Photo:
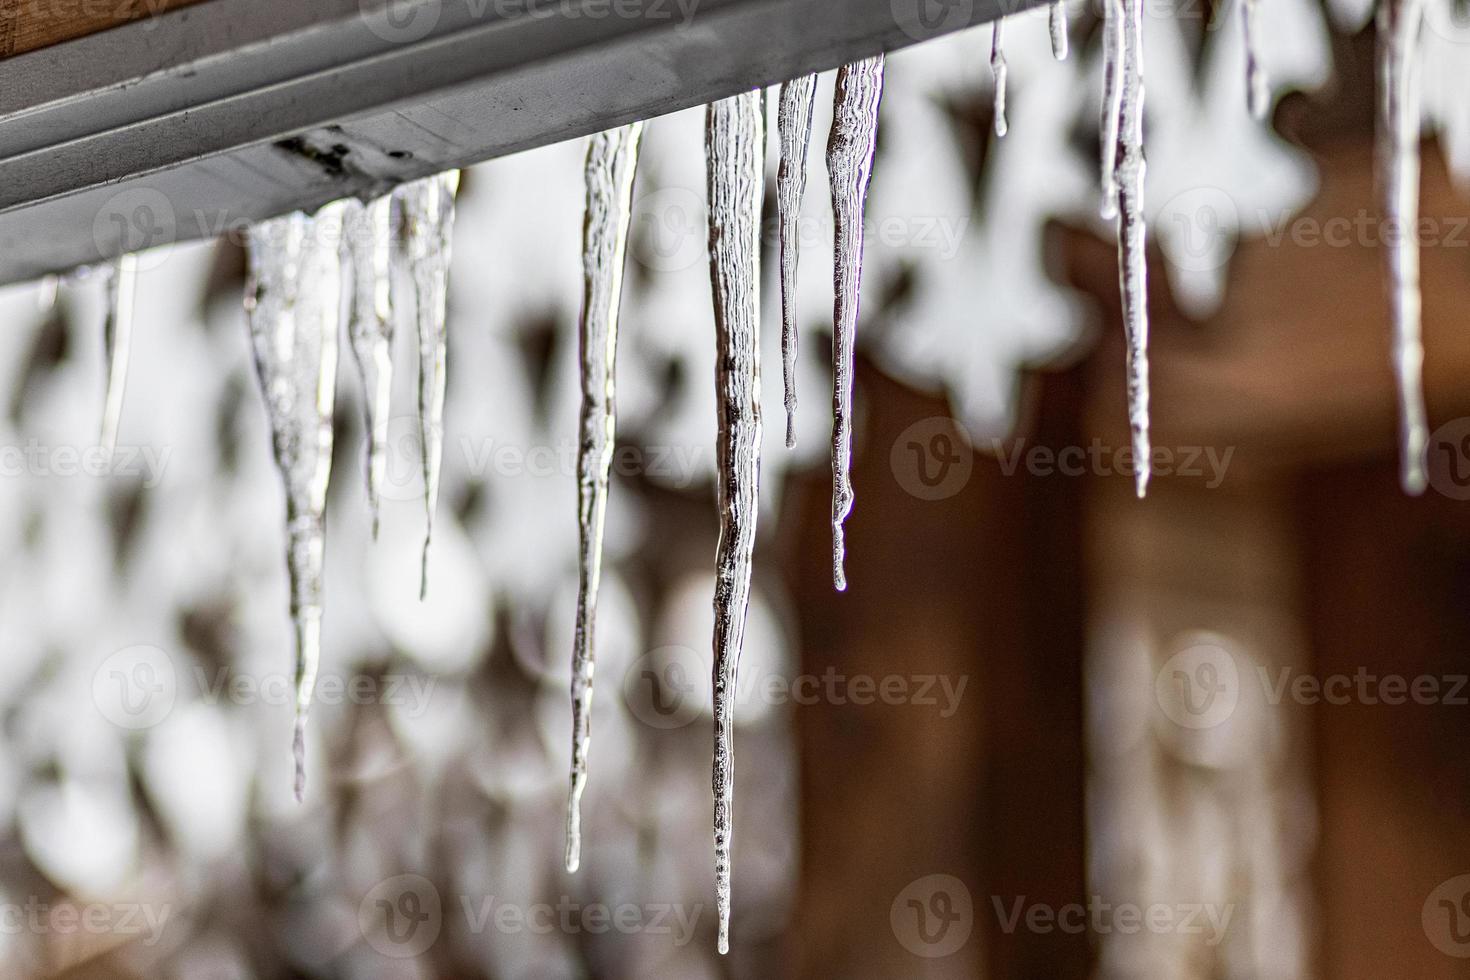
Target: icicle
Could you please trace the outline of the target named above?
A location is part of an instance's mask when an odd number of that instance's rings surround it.
[[[839,590],[846,589],[843,525],[853,506],[853,493],[850,482],[851,410],[855,335],[858,317],[863,244],[863,214],[876,143],[878,117],[883,85],[884,59],[882,55],[845,65],[838,72],[827,155],[835,229],[834,283],[833,398],[834,421],[832,443],[833,494],[832,511],[834,585]]]
[[[110,457],[116,446],[127,373],[134,307],[134,301],[137,268],[135,255],[124,255],[112,263],[108,280],[108,305],[104,326],[104,354],[107,366],[107,372],[101,428],[100,443]]]
[[[338,330],[341,304],[340,204],[332,204],[311,217],[298,213],[256,224],[249,232],[249,279],[245,300],[256,366],[267,409],[274,455],[285,485],[291,613],[296,643],[296,717],[293,741],[296,798],[301,800],[305,790],[305,728],[320,655],[324,515],[331,465]]]
[[[1008,67],[1003,51],[1003,19],[998,19],[993,23],[990,65],[994,80],[994,132],[997,137],[1004,137],[1008,130],[1006,115],[1006,94]]]
[[[390,288],[391,198],[386,195],[366,204],[353,199],[344,202],[344,234],[351,264],[353,285],[349,334],[352,352],[364,393],[365,419],[368,441],[365,457],[365,476],[372,518],[372,534],[378,538],[380,490],[386,474],[387,458],[386,450],[392,371],[393,312]]]
[[[1422,378],[1423,357],[1418,239],[1419,198],[1420,78],[1415,54],[1424,10],[1424,0],[1385,0],[1379,5],[1377,34],[1381,116],[1377,135],[1381,191],[1384,196],[1384,216],[1397,233],[1387,252],[1391,296],[1393,357],[1399,401],[1401,450],[1400,475],[1404,491],[1417,496],[1426,486],[1427,427]]]
[[[814,74],[787,81],[781,88],[778,121],[780,153],[777,182],[780,235],[780,265],[782,312],[782,344],[786,421],[786,444],[789,449],[795,446],[795,414],[797,405],[795,371],[797,340],[796,308],[796,278],[799,248],[799,214],[805,189],[808,150],[811,130],[816,78]]]
[[[1120,74],[1123,69],[1123,0],[1105,0],[1104,15],[1104,55],[1102,107],[1100,128],[1101,200],[1100,214],[1104,219],[1111,219],[1117,216],[1117,194],[1116,171],[1118,164],[1118,139],[1122,105],[1122,91]]]
[[[421,570],[421,599],[426,596],[428,555],[438,494],[442,449],[447,347],[446,311],[455,197],[459,182],[459,171],[451,171],[404,185],[394,192],[402,210],[404,250],[414,286],[419,352],[419,381],[418,406],[420,419],[422,460],[425,488],[426,527]]]
[[[1063,61],[1068,57],[1069,40],[1065,6],[1063,0],[1052,0],[1049,13],[1050,37],[1054,58],[1059,61]]]
[[[733,831],[733,703],[749,598],[757,515],[761,437],[758,308],[760,215],[763,193],[764,122],[762,93],[756,90],[708,105],[705,137],[708,175],[710,266],[716,332],[717,444],[717,493],[720,522],[714,602],[714,705],[715,739],[712,777],[719,953],[727,953],[731,900],[731,847]]]
[[[1120,112],[1117,121],[1116,167],[1113,179],[1118,201],[1119,272],[1127,350],[1128,409],[1133,451],[1136,492],[1140,498],[1145,494],[1151,471],[1151,451],[1149,435],[1148,330],[1146,275],[1146,233],[1143,196],[1146,165],[1143,152],[1144,91],[1142,53],[1142,0],[1122,0],[1123,21],[1117,27],[1122,39],[1123,59],[1115,68],[1122,76],[1114,80],[1119,89]]]
[[[1260,58],[1260,47],[1258,27],[1258,0],[1242,0],[1241,6],[1243,30],[1246,54],[1246,76],[1248,109],[1255,119],[1264,119],[1269,111],[1270,95],[1268,80]]]
[[[569,798],[567,811],[565,865],[569,873],[579,869],[581,845],[580,802],[587,782],[591,703],[595,662],[594,630],[606,506],[615,440],[615,365],[619,309],[631,207],[631,198],[643,123],[638,122],[591,137],[585,165],[586,205],[583,233],[583,264],[584,286],[580,327],[581,409],[577,471],[578,479],[579,574],[571,686],[573,731]]]
[[[55,308],[58,299],[60,282],[60,277],[54,274],[48,274],[38,279],[37,307],[38,311],[44,313],[48,312]]]

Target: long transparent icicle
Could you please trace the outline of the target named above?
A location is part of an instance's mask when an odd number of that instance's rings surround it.
[[[1122,7],[1124,0],[1105,0],[1104,13],[1104,52],[1102,105],[1100,125],[1100,156],[1101,216],[1107,220],[1117,216],[1117,193],[1116,172],[1118,164],[1118,142],[1122,105],[1121,77],[1123,57]]]
[[[1051,44],[1054,57],[1057,61],[1062,61],[1067,58],[1069,51],[1068,25],[1066,17],[1066,10],[1063,0],[1052,0],[1049,12],[1049,23]]]
[[[116,446],[126,382],[134,314],[137,267],[135,255],[123,255],[112,264],[108,280],[108,303],[104,326],[104,353],[107,370],[100,438],[101,445],[110,456]]]
[[[1004,137],[1008,130],[1006,114],[1008,66],[1003,52],[1003,19],[996,19],[992,26],[992,43],[990,55],[990,65],[994,82],[994,132],[997,137]]]
[[[1400,417],[1400,473],[1403,490],[1416,496],[1426,487],[1425,460],[1428,436],[1422,374],[1424,355],[1422,342],[1418,236],[1420,161],[1420,82],[1416,51],[1425,6],[1423,0],[1384,0],[1379,4],[1377,32],[1380,97],[1380,118],[1377,138],[1381,188],[1385,217],[1398,232],[1387,251],[1392,313],[1392,348]]]
[[[305,788],[305,729],[320,656],[325,509],[331,464],[338,331],[342,298],[340,232],[341,204],[333,204],[310,216],[298,213],[256,224],[249,232],[249,278],[245,300],[255,362],[267,410],[274,456],[285,486],[288,573],[290,580],[290,609],[295,635],[296,716],[293,739],[296,798],[302,799]]]
[[[782,319],[782,349],[787,448],[795,447],[795,414],[797,406],[795,370],[798,334],[796,319],[796,291],[799,250],[799,216],[806,183],[807,165],[815,92],[816,74],[811,74],[789,81],[781,86],[778,117],[780,152],[777,182],[780,241],[780,264]]]
[[[1241,0],[1242,23],[1246,61],[1247,102],[1250,113],[1255,119],[1264,119],[1268,113],[1270,101],[1269,83],[1260,55],[1258,0]]]
[[[839,590],[846,589],[844,523],[852,508],[854,496],[850,480],[851,442],[851,412],[855,337],[858,318],[863,248],[863,214],[876,143],[878,118],[884,78],[884,59],[882,55],[845,65],[837,75],[832,126],[826,151],[835,228],[834,265],[833,413],[832,460],[833,484],[832,512],[834,585]]]
[[[1116,26],[1124,49],[1121,64],[1113,64],[1111,73],[1118,90],[1119,113],[1114,129],[1117,141],[1114,149],[1115,169],[1111,178],[1117,197],[1119,272],[1127,352],[1126,359],[1128,409],[1137,496],[1144,497],[1151,472],[1151,450],[1149,434],[1148,328],[1146,265],[1146,233],[1143,192],[1146,167],[1143,150],[1144,91],[1142,49],[1142,0],[1124,0],[1109,7],[1110,18],[1121,9],[1123,21]]]
[[[615,446],[615,366],[619,311],[633,187],[643,123],[639,122],[591,136],[585,166],[586,207],[583,232],[583,267],[584,285],[580,329],[581,398],[577,476],[579,543],[579,573],[571,683],[573,736],[566,832],[565,866],[569,873],[579,869],[581,848],[580,802],[587,782],[591,705],[595,660],[595,620],[611,462]]]
[[[427,567],[439,487],[443,437],[443,411],[447,370],[447,296],[456,195],[460,177],[459,171],[451,171],[404,185],[395,191],[403,220],[403,247],[414,289],[419,355],[418,409],[421,429],[421,450],[425,492],[426,524],[421,570],[421,600],[427,593]]]
[[[355,199],[344,202],[344,231],[352,272],[352,296],[349,334],[353,356],[364,393],[365,420],[368,437],[365,459],[365,477],[372,519],[373,538],[378,538],[380,491],[386,474],[387,458],[386,449],[393,367],[391,358],[394,327],[391,287],[391,197],[386,195],[366,204]]]
[[[762,93],[756,90],[708,105],[705,140],[708,173],[710,267],[716,335],[717,452],[717,495],[720,523],[716,562],[713,651],[714,751],[712,775],[719,953],[728,952],[731,903],[731,850],[733,831],[733,704],[749,599],[757,518],[761,437],[758,304],[760,229],[765,147]]]

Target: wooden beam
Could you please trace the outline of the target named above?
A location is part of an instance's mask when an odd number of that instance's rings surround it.
[[[7,58],[110,29],[116,26],[194,4],[203,0],[0,0],[0,58]]]

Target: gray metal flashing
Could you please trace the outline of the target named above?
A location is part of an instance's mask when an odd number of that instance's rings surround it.
[[[999,15],[998,0],[211,0],[0,62],[0,282],[19,281],[166,243],[227,233],[258,219],[352,195],[371,196],[398,182],[678,110],[970,26]]]

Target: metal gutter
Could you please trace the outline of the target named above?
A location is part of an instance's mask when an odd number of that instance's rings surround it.
[[[393,0],[208,0],[0,62],[0,283],[23,280],[168,242],[218,235],[258,219],[348,196],[378,194],[395,183],[703,103],[994,19],[1001,0]]]

